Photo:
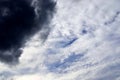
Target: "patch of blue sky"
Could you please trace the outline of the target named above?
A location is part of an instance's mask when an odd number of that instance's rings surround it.
[[[81,25],[82,29],[80,31],[80,35],[83,35],[81,36],[88,34],[94,35],[94,30],[95,32],[96,28],[95,26],[97,25],[89,24],[88,22],[84,21],[82,23],[82,27]]]
[[[68,67],[73,63],[78,61],[85,55],[83,54],[76,54],[75,53],[71,54],[68,58],[64,59],[64,61],[63,62],[59,61],[56,62],[48,65],[48,69],[53,72],[57,72],[55,71],[62,72],[58,70],[64,69]]]
[[[82,32],[82,34],[87,34],[87,30],[83,29]]]
[[[75,42],[78,38],[74,38],[70,39],[66,39],[59,41],[55,44],[55,47],[60,47],[64,48],[69,46]]]
[[[64,62],[75,62],[84,56],[84,54],[76,54],[74,53],[69,56],[69,57],[64,60]]]

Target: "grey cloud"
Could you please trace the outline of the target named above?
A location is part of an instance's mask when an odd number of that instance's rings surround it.
[[[41,39],[45,40],[49,34],[50,29],[49,26],[49,22],[53,15],[54,11],[55,11],[55,7],[56,3],[54,1],[50,0],[37,0],[37,6],[31,6],[32,0],[31,3],[28,3],[27,0],[13,1],[15,0],[1,0],[0,3],[0,14],[2,14],[3,10],[7,8],[9,10],[8,15],[4,16],[1,15],[0,18],[0,37],[0,60],[4,62],[14,62],[18,61],[19,58],[22,53],[21,48],[23,45],[24,47],[25,42],[32,36],[37,32],[42,30],[44,33],[39,34],[42,35]],[[36,11],[35,10],[36,8],[40,8]],[[42,26],[45,24],[46,24],[46,27]],[[33,4],[35,4],[34,2]],[[51,18],[50,17],[51,15]]]

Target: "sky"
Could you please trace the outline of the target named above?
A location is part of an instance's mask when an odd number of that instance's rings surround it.
[[[51,10],[51,7],[47,8],[45,6],[41,7],[41,12],[37,12],[36,8],[36,12],[39,17],[38,23],[42,21],[43,15],[39,15],[45,8],[46,15],[48,16],[43,17],[48,19],[43,21],[42,23],[42,28],[29,38],[20,49],[22,50],[22,54],[18,57],[19,62],[18,64],[6,63],[2,61],[0,63],[0,80],[120,80],[120,27],[119,29],[120,23],[120,0],[55,0],[56,5],[54,6],[54,10]],[[47,3],[52,0],[46,0],[40,3],[42,4],[40,5]],[[43,0],[39,0],[37,1],[42,1]]]

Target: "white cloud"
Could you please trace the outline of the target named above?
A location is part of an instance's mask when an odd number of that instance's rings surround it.
[[[38,75],[26,75],[22,76],[18,76],[13,79],[14,80],[27,80],[25,79],[29,80],[27,79],[32,80],[36,80],[34,79],[39,80],[44,80]]]

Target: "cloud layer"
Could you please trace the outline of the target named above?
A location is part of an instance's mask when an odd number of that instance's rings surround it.
[[[85,0],[68,0],[70,1],[62,0],[57,0],[57,4],[56,7],[57,11],[54,17],[49,25],[50,26],[52,27],[48,37],[44,44],[41,44],[41,41],[39,33],[35,35],[26,43],[24,48],[23,49],[23,53],[19,59],[21,63],[15,66],[11,66],[11,68],[2,63],[0,63],[0,76],[2,76],[0,80],[6,79],[7,80],[28,80],[26,79],[33,80],[86,80],[119,80],[120,78],[120,46],[119,41],[120,43],[120,27],[119,29],[120,21],[120,6],[119,8],[120,1],[118,0]]]

